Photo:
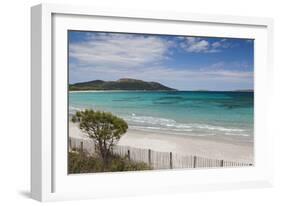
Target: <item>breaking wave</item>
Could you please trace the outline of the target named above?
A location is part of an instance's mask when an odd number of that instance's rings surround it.
[[[132,115],[125,116],[123,117],[129,124],[133,129],[148,130],[167,132],[173,132],[185,134],[192,133],[192,135],[201,136],[207,136],[219,134],[229,135],[236,136],[250,136],[247,133],[245,129],[237,128],[224,127],[222,126],[217,126],[209,124],[187,123],[181,123],[176,121],[172,119],[154,117],[150,116],[137,116],[137,115],[133,113]]]

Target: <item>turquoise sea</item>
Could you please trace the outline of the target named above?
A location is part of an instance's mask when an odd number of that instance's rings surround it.
[[[253,142],[254,114],[254,92],[225,92],[181,91],[120,91],[88,92],[69,92],[69,113],[72,114],[79,110],[89,108],[96,110],[108,111],[124,119],[128,122],[129,128],[134,129],[153,132],[160,132],[172,134],[185,135],[197,137],[219,139],[241,142]]]

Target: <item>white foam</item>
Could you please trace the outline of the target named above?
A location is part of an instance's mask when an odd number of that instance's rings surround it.
[[[234,136],[240,136],[249,137],[250,135],[242,133],[236,134],[238,133],[225,133],[225,135]]]
[[[220,131],[233,132],[242,132],[245,130],[241,129],[233,128],[228,128],[217,126],[208,125],[204,124],[200,125],[201,124],[193,124],[195,128],[196,127],[201,129],[216,130]]]
[[[169,125],[173,125],[177,122],[175,120],[162,118],[157,118],[149,116],[136,116],[135,114],[131,116],[127,116],[123,118],[126,120],[131,121],[137,123],[147,123],[155,125],[160,125],[165,126]]]
[[[84,109],[72,106],[69,106],[69,110],[72,111],[80,111]]]
[[[213,125],[209,124],[205,124],[193,123],[191,124],[178,122],[172,119],[164,118],[149,116],[141,116],[131,112],[131,115],[127,115],[123,116],[121,115],[117,115],[126,120],[131,128],[146,131],[161,131],[166,133],[179,134],[189,134],[193,136],[212,136],[217,135],[238,136],[248,137],[250,136],[244,129],[238,128],[233,128]],[[73,105],[69,107],[71,115],[76,113],[74,112],[83,110],[83,108],[74,107]]]
[[[192,132],[192,135],[199,136],[210,136],[218,134],[222,134],[236,136],[243,136],[247,137],[250,135],[246,134],[244,129],[236,128],[231,128],[206,124],[200,124],[196,123],[190,124],[184,123],[180,123],[172,119],[154,117],[150,116],[137,116],[134,112],[131,116],[127,116],[123,117],[124,119],[130,123],[132,128],[143,130],[160,130],[166,132],[170,132],[183,133]]]

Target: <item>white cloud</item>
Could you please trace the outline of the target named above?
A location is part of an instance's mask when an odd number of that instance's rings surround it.
[[[225,49],[231,47],[231,45],[226,39],[222,39],[211,43],[205,39],[198,37],[185,37],[183,42],[180,44],[183,49],[188,52],[193,53],[214,53],[221,52],[222,49]]]
[[[219,42],[214,42],[213,44],[212,42],[212,47],[215,48],[217,48],[221,46],[221,43]]]
[[[70,43],[70,57],[76,60],[81,64],[90,64],[93,66],[107,66],[124,67],[128,67],[132,68],[149,64],[150,65],[156,64],[166,59],[168,54],[168,48],[171,46],[169,41],[164,40],[155,36],[139,36],[127,34],[112,34],[102,33],[93,35],[89,34],[88,36],[88,40],[83,42],[75,43]]]
[[[144,69],[137,73],[132,72],[128,72],[126,77],[141,79],[148,81],[156,81],[168,86],[174,88],[185,90],[200,89],[223,90],[230,90],[236,88],[242,89],[246,89],[253,88],[253,71],[228,70],[222,67],[211,66],[209,69],[205,68],[198,69],[184,68],[180,70],[178,69],[166,67],[156,67]]]
[[[155,68],[151,68],[148,70],[137,75],[145,77],[150,77],[151,79],[155,78],[156,81],[158,79],[163,80],[175,80],[173,81],[196,79],[210,79],[223,80],[228,79],[237,80],[248,79],[253,77],[253,72],[249,71],[231,70],[232,71],[221,68],[222,69],[208,69],[208,70],[204,68],[202,69],[182,69],[180,70],[172,68],[157,67]]]

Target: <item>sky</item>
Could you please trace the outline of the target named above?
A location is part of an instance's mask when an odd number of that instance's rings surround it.
[[[203,37],[186,36],[143,34],[115,33],[79,31],[68,31],[69,51],[69,83],[73,83],[96,80],[114,81],[123,78],[132,78],[147,81],[154,81],[179,90],[210,90],[221,91],[243,89],[253,89],[254,53],[254,40],[246,39]]]

